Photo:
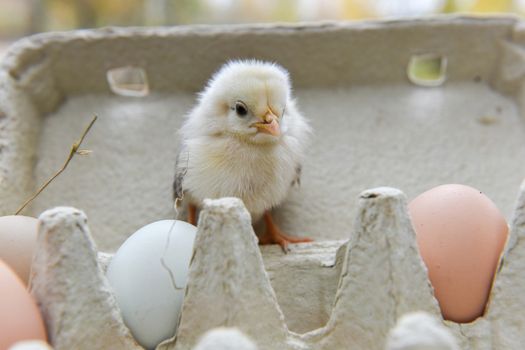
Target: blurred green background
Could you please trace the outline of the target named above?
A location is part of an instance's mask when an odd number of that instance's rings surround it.
[[[473,14],[512,13],[525,16],[525,0],[0,0],[0,57],[10,42],[27,35],[47,31],[108,26],[164,26],[211,23],[215,24],[265,22],[287,22],[333,20],[356,20],[374,18],[386,18],[424,16],[443,13],[466,13]]]

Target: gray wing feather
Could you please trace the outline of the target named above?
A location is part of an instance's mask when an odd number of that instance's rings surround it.
[[[184,178],[187,172],[188,156],[188,152],[187,147],[183,146],[179,152],[176,159],[175,169],[175,173],[173,185],[173,199],[174,201],[178,200],[182,200],[184,193],[183,184]]]
[[[291,184],[293,186],[297,185],[298,186],[302,185],[301,184],[301,180],[302,166],[301,164],[297,164],[297,165],[295,168],[295,176]]]

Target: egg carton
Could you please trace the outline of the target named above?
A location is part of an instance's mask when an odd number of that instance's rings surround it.
[[[249,58],[276,61],[290,71],[300,109],[310,119],[315,135],[304,166],[301,189],[292,191],[286,203],[275,211],[276,222],[288,233],[314,237],[315,243],[295,245],[286,256],[276,247],[258,247],[249,217],[238,199],[221,199],[207,202],[201,214],[184,304],[176,338],[163,342],[158,349],[191,349],[206,330],[221,326],[237,327],[263,349],[384,349],[388,332],[402,315],[415,310],[441,317],[414,239],[414,234],[406,209],[406,199],[441,183],[462,182],[483,190],[511,221],[511,234],[485,315],[470,324],[444,323],[462,349],[518,349],[524,341],[522,254],[524,188],[520,189],[517,205],[514,200],[525,170],[525,136],[522,115],[525,42],[523,23],[515,18],[445,17],[431,19],[297,25],[206,26],[142,29],[107,29],[44,34],[22,39],[9,50],[0,69],[0,214],[9,214],[61,165],[71,145],[94,113],[100,117],[82,146],[93,151],[92,156],[75,158],[64,173],[33,202],[26,214],[40,215],[39,243],[33,266],[31,289],[41,307],[54,349],[139,349],[124,324],[103,272],[115,249],[132,233],[149,222],[174,217],[170,190],[177,144],[175,133],[206,80],[228,59]],[[416,74],[418,63],[438,67],[432,80]]]

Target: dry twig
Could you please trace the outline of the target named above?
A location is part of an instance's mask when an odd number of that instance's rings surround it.
[[[57,171],[54,175],[41,186],[34,195],[33,195],[16,211],[15,215],[19,215],[21,211],[23,211],[27,205],[33,201],[49,184],[65,170],[75,154],[84,155],[91,153],[91,151],[87,150],[80,150],[79,148],[84,139],[97,119],[99,117],[94,116],[92,120],[89,124],[85,129],[80,139],[72,145],[69,155],[67,159],[61,169]]]

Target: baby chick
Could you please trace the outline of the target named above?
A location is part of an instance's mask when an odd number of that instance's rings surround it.
[[[175,178],[173,187],[175,200],[185,196],[189,199],[188,222],[196,224],[196,210],[205,198],[236,197],[242,199],[254,223],[263,218],[266,224],[266,233],[258,239],[261,244],[278,243],[286,252],[288,243],[312,241],[307,238],[291,237],[280,231],[271,217],[270,210],[284,201],[291,186],[299,183],[302,159],[311,130],[305,118],[298,112],[291,94],[291,86],[288,72],[282,67],[272,63],[251,60],[247,61],[233,61],[226,64],[213,76],[199,96],[198,102],[188,115],[180,131],[182,141],[181,150],[177,158]]]

